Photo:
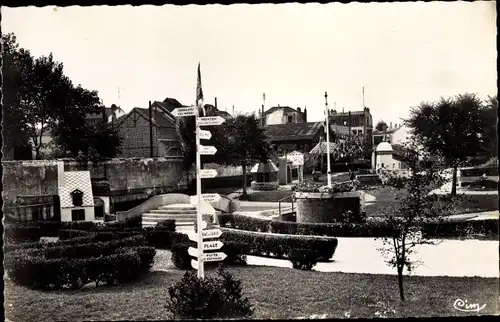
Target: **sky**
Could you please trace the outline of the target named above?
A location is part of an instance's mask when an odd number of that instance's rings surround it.
[[[187,105],[195,104],[197,65],[201,64],[202,85],[206,103],[213,104],[216,96],[219,110],[242,112],[257,112],[262,106],[265,92],[265,109],[276,105],[307,108],[309,122],[323,119],[327,91],[329,108],[348,111],[361,110],[363,105],[363,86],[365,106],[369,107],[374,121],[398,122],[408,116],[409,109],[423,101],[430,101],[466,92],[476,93],[484,99],[497,93],[496,50],[496,2],[473,2],[438,2],[319,4],[285,4],[180,6],[166,5],[161,7],[149,6],[42,7],[2,8],[2,31],[15,33],[21,47],[29,49],[35,57],[52,53],[56,60],[63,63],[65,72],[74,83],[98,92],[105,105],[118,104],[127,112],[134,107],[148,107],[148,102],[172,97]]]

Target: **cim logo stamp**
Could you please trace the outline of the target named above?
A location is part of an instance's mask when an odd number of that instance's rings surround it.
[[[458,299],[454,302],[453,306],[456,310],[464,312],[479,312],[485,308],[487,304],[480,305],[479,303],[475,303],[469,302],[466,300]]]

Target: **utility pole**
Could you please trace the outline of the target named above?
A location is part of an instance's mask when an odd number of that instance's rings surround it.
[[[331,178],[331,172],[330,155],[330,151],[329,130],[329,121],[328,102],[327,98],[328,96],[326,91],[325,94],[325,104],[326,130],[326,134],[327,154],[327,180],[328,186],[330,189],[332,185]]]
[[[150,131],[150,157],[152,158],[154,157],[153,146],[153,123],[152,106],[151,101],[149,101],[149,107]]]

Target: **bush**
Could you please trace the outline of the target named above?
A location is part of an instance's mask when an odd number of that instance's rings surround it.
[[[187,234],[156,228],[146,228],[142,231],[147,241],[148,245],[154,247],[158,249],[171,249],[174,243],[191,243]]]
[[[50,237],[59,237],[58,232],[62,227],[62,222],[60,221],[53,221],[48,220],[44,221],[39,221],[40,228],[41,232],[41,236]]]
[[[498,238],[498,233],[499,219],[487,219],[489,220],[473,221],[451,222],[442,222],[436,221],[427,223],[423,225],[422,232],[424,237],[429,238],[463,237],[473,234],[479,234]]]
[[[41,233],[39,225],[35,223],[28,222],[26,223],[20,223],[5,225],[4,228],[4,238],[12,242],[34,242],[39,241],[41,237]]]
[[[140,262],[139,254],[133,252],[126,252],[128,253],[115,254],[99,257],[76,259],[60,258],[50,259],[46,259],[41,256],[29,256],[25,254],[14,256],[5,262],[8,275],[15,283],[32,288],[38,289],[45,289],[80,288],[90,282],[95,282],[97,287],[101,281],[110,284],[121,283],[135,279],[141,275]]]
[[[269,256],[277,258],[283,258],[292,249],[304,249],[317,250],[319,261],[328,261],[334,255],[338,242],[337,238],[326,237],[290,235],[270,234],[221,228],[223,231],[221,238],[222,242],[245,244],[248,248],[248,254],[259,256]]]
[[[126,253],[130,251],[134,252],[138,254],[140,259],[140,265],[141,271],[142,273],[149,272],[151,269],[153,265],[156,252],[155,248],[151,247],[143,246],[139,246],[137,247],[124,247],[117,250],[116,253]]]
[[[250,249],[249,245],[243,243],[233,242],[227,242],[221,247],[221,252],[225,253],[227,257],[223,261],[224,264],[231,265],[247,265],[247,259],[246,254],[248,254]]]
[[[241,282],[234,279],[232,275],[221,268],[218,269],[218,278],[209,276],[204,279],[199,279],[195,272],[186,272],[181,281],[169,288],[169,299],[167,299],[166,307],[173,315],[174,319],[217,319],[240,318],[250,318],[253,314],[254,310],[248,298],[243,298],[242,291]]]
[[[175,220],[169,219],[168,220],[164,220],[157,223],[155,228],[157,228],[169,231],[175,231],[176,229],[176,224]]]
[[[191,262],[193,258],[189,255],[188,250],[188,249],[191,245],[187,243],[175,243],[172,247],[172,260],[175,266],[180,269],[184,270],[188,270],[192,269]]]
[[[83,230],[69,229],[60,229],[58,233],[58,236],[59,240],[65,240],[74,238],[79,237],[86,237],[91,235],[92,233],[88,231]]]
[[[318,260],[318,254],[315,250],[305,249],[291,249],[287,255],[288,259],[292,262],[293,268],[297,269],[306,270],[311,270],[317,264]]]

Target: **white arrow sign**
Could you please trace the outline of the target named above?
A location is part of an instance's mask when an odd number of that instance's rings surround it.
[[[218,253],[207,253],[203,254],[203,261],[210,262],[216,261],[220,261],[224,260],[227,256],[225,253],[221,252],[216,252]]]
[[[223,232],[219,229],[211,229],[207,230],[202,230],[202,237],[205,238],[217,238],[221,236]]]
[[[199,145],[199,153],[202,155],[214,155],[217,151],[217,149],[213,146],[207,146]]]
[[[199,172],[201,178],[204,179],[209,178],[213,178],[217,176],[217,171],[213,169],[201,169]]]
[[[215,202],[221,199],[220,195],[216,193],[213,193],[209,194],[202,194],[202,199],[206,202]]]
[[[199,253],[198,255],[198,249],[193,247],[189,247],[188,250],[189,255],[194,257],[198,257]]]
[[[206,130],[200,130],[199,135],[200,133],[200,139],[202,139],[209,140],[212,136],[211,132]]]
[[[205,117],[199,117],[198,120],[198,124],[201,126],[209,126],[220,125],[225,122],[225,119],[219,116],[209,116]]]
[[[172,115],[173,115],[176,117],[182,117],[191,116],[195,116],[196,112],[196,107],[192,106],[190,107],[182,107],[176,108],[172,111]]]
[[[194,269],[198,269],[198,261],[193,259],[191,260],[191,264]]]
[[[224,244],[220,241],[215,241],[211,242],[203,242],[203,250],[215,250],[220,249],[223,245]]]

